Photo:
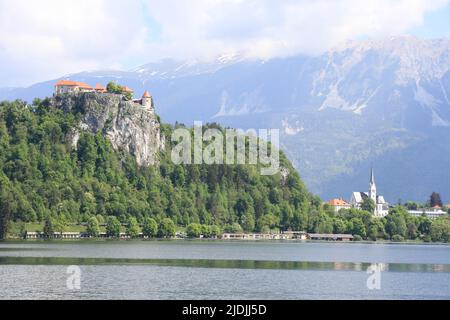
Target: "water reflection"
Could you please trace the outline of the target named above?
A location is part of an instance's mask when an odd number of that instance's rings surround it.
[[[323,270],[346,271],[364,271],[371,265],[370,263],[340,262],[291,261],[250,260],[204,259],[140,259],[118,258],[88,258],[66,257],[0,257],[0,265],[146,265],[203,268],[268,269],[293,270]],[[398,263],[380,263],[382,271],[399,272],[429,272],[450,273],[450,265],[446,264],[420,264]]]

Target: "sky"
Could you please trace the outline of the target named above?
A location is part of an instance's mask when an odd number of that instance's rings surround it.
[[[265,58],[282,57],[300,54],[316,55],[347,40],[384,37],[408,34],[423,38],[450,37],[450,0],[318,0],[312,1],[290,0],[92,0],[62,1],[58,0],[0,0],[0,87],[26,86],[38,82],[56,78],[67,74],[89,70],[107,69],[128,70],[143,64],[165,58],[184,59],[199,58],[209,60],[222,54],[239,53],[252,58]]]

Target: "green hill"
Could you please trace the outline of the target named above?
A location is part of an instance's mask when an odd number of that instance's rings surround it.
[[[174,165],[170,158],[170,151],[173,145],[169,138],[174,127],[167,125],[161,125],[166,147],[157,153],[158,161],[152,166],[139,166],[134,156],[122,150],[115,150],[103,130],[95,132],[80,131],[76,146],[72,146],[74,133],[86,111],[82,108],[67,110],[55,107],[47,100],[34,100],[32,106],[20,101],[0,103],[0,163],[1,215],[2,237],[9,230],[10,235],[17,228],[17,224],[28,223],[42,224],[49,220],[62,230],[73,224],[87,223],[94,215],[100,222],[112,215],[125,225],[133,217],[141,224],[149,216],[159,223],[168,218],[181,228],[191,223],[217,226],[226,231],[259,231],[271,229],[306,229],[308,213],[320,205],[320,200],[309,194],[298,175],[284,155],[280,155],[281,166],[287,169],[288,174],[286,178],[279,173],[272,176],[260,176],[259,165]],[[209,127],[225,130],[212,123]]]

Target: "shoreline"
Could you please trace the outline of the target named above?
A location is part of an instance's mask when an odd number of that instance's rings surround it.
[[[234,243],[295,243],[317,243],[322,244],[326,243],[331,244],[354,244],[393,245],[397,244],[408,245],[439,245],[450,246],[450,243],[442,242],[429,242],[413,240],[407,241],[395,241],[385,240],[373,241],[369,240],[353,241],[312,240],[292,239],[225,239],[203,238],[160,238],[142,239],[138,238],[134,239],[106,238],[80,238],[76,239],[12,239],[0,240],[0,244],[15,243],[96,243],[109,243],[153,242],[212,242],[225,243],[229,242]]]

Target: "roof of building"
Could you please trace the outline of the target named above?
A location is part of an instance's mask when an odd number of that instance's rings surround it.
[[[328,203],[333,206],[342,206],[349,205],[349,203],[348,203],[344,200],[343,199],[339,199],[335,198],[336,199],[331,199]]]
[[[150,93],[146,90],[143,95],[142,97],[145,98],[150,98],[151,97]]]
[[[352,194],[356,202],[360,203],[361,202],[366,198],[368,197],[368,194],[365,192],[353,192]]]
[[[88,89],[93,89],[91,86],[83,82],[79,82],[68,80],[60,80],[54,85],[57,86],[73,86]]]
[[[100,84],[96,84],[95,89],[96,90],[106,90],[106,88]]]
[[[377,204],[384,204],[386,203],[384,197],[380,195],[377,195]]]
[[[58,81],[55,85],[56,86],[77,86],[77,82],[69,80],[62,80]]]
[[[442,207],[438,205],[436,205],[432,208],[436,209],[440,209]]]

